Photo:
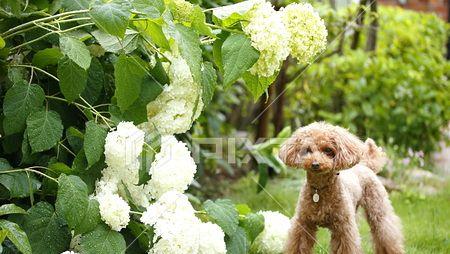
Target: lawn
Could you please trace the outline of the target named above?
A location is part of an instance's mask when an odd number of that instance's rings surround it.
[[[390,194],[395,210],[402,220],[406,242],[406,253],[410,254],[417,253],[450,253],[450,238],[449,234],[450,224],[450,191],[449,186],[447,183],[436,195],[430,196],[425,196],[416,190],[409,188],[401,192],[394,192]],[[263,191],[257,194],[256,191],[257,179],[254,175],[250,174],[230,186],[226,193],[226,197],[231,199],[237,203],[247,203],[254,211],[263,210],[277,210],[290,217],[294,212],[298,193],[302,183],[303,175],[299,175],[287,178],[279,178],[271,180]],[[373,253],[371,246],[371,240],[369,228],[361,212],[360,214],[360,231],[365,253]],[[324,229],[320,229],[318,235],[320,246],[317,243],[315,253],[328,253],[328,244],[330,237],[328,230]]]

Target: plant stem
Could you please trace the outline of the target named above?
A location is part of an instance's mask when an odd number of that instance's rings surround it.
[[[50,32],[39,37],[30,41],[28,41],[17,46],[11,48],[11,50],[15,50],[22,47],[30,44],[40,40],[50,35],[57,33],[63,33],[75,30],[83,27],[88,26],[94,25],[94,23],[88,23],[80,25],[64,30],[60,31],[56,31]]]
[[[241,34],[245,34],[243,33],[245,32],[241,31],[227,28],[212,24],[207,23],[207,24],[209,27],[219,29],[233,33]]]
[[[69,15],[80,14],[88,12],[90,10],[78,10],[74,11],[66,12],[51,16],[43,18],[30,21],[15,27],[8,30],[2,34],[2,38],[3,37],[11,33],[34,24],[37,22],[42,22],[54,19],[60,17],[68,16]]]
[[[59,82],[59,79],[53,75],[42,69],[35,66],[30,65],[16,64],[14,65],[10,65],[10,67],[22,67],[29,68],[40,71],[41,72],[45,74]]]
[[[23,169],[18,169],[8,170],[0,171],[0,174],[8,173],[23,172],[32,172],[38,174],[47,178],[57,183],[58,183],[58,180],[54,178],[47,175],[46,174],[36,170],[30,168],[27,168]]]

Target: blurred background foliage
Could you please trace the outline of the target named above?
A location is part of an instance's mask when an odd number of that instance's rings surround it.
[[[285,127],[290,126],[292,130],[315,121],[322,120],[348,128],[362,138],[371,137],[387,149],[393,160],[402,160],[408,156],[408,150],[424,152],[424,161],[431,162],[431,154],[440,149],[439,144],[449,141],[445,131],[450,119],[450,63],[446,58],[446,45],[449,34],[449,24],[435,15],[406,10],[396,7],[377,6],[376,1],[371,5],[334,3],[317,1],[308,1],[313,3],[326,22],[329,33],[328,40],[329,46],[310,66],[301,66],[291,59],[286,59],[278,78],[259,101],[254,103],[245,88],[239,81],[226,91],[219,87],[213,100],[191,132],[190,138],[217,137],[237,137],[236,142],[237,151],[232,154],[236,159],[236,163],[227,163],[229,145],[223,141],[224,156],[202,157],[200,162],[210,175],[224,174],[237,177],[251,170],[259,171],[257,165],[262,160],[255,157],[254,147],[250,142],[263,142],[262,138],[274,138]],[[226,4],[226,1],[202,1],[206,9]],[[269,173],[285,173],[284,168],[272,168]],[[275,1],[275,6],[279,8],[292,1]],[[270,155],[276,157],[277,147],[272,147]],[[432,163],[427,163],[427,168],[433,168]]]

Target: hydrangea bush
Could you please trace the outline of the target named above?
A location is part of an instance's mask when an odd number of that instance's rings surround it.
[[[0,171],[0,198],[5,205],[0,206],[0,252],[15,253],[109,253],[264,253],[281,253],[290,221],[281,214],[270,212],[253,212],[244,204],[236,205],[226,199],[198,201],[186,192],[196,176],[197,167],[187,144],[174,135],[186,133],[212,99],[216,85],[230,86],[239,79],[244,80],[246,87],[255,99],[263,93],[276,77],[282,63],[290,54],[301,63],[308,63],[325,48],[327,33],[323,21],[309,4],[292,4],[277,12],[269,2],[254,0],[208,10],[183,0],[147,0],[119,1],[64,0],[60,1],[7,1],[0,4],[0,72],[2,113],[0,119],[1,148]],[[206,59],[203,53],[211,50],[215,59]]]

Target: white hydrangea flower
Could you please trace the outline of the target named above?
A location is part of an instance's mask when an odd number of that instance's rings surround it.
[[[105,160],[108,166],[116,168],[122,168],[128,165],[136,163],[136,160],[142,151],[142,147],[144,143],[144,139],[145,133],[141,130],[136,127],[132,122],[120,122],[117,127],[117,131],[109,132],[106,138],[105,147]]]
[[[195,228],[193,225],[184,223],[177,223],[176,227],[172,228],[173,233],[168,237],[162,237],[154,244],[153,248],[149,250],[149,253],[154,254],[194,254],[198,253],[198,235]]]
[[[130,208],[126,201],[124,200],[117,194],[107,192],[103,193],[99,193],[96,197],[99,203],[99,207],[100,213],[102,220],[114,230],[119,231],[124,228],[128,225],[130,219],[129,215],[130,211]]]
[[[289,218],[282,214],[278,212],[270,211],[263,211],[258,213],[264,215],[265,226],[263,232],[262,231],[255,240],[254,244],[258,252],[264,254],[279,254],[283,253],[283,249],[288,236],[288,232],[291,225]]]
[[[192,181],[196,172],[196,165],[185,143],[178,141],[174,136],[169,135],[161,137],[161,148],[160,152],[156,154],[155,159],[152,163],[149,172],[151,178],[148,183],[151,195],[156,198],[158,198],[165,193],[172,190],[180,192],[184,192]]]
[[[285,7],[282,11],[282,18],[284,23],[291,35],[289,42],[289,46],[293,57],[297,58],[300,63],[309,63],[315,55],[322,51],[326,48],[327,38],[327,30],[324,22],[319,15],[309,3],[293,3]]]
[[[199,234],[200,239],[198,253],[201,254],[226,254],[226,247],[224,239],[225,236],[223,230],[217,225],[210,222],[205,222],[207,223],[202,223],[198,225],[197,229],[197,233]]]
[[[249,23],[243,22],[243,31],[248,35],[249,35],[252,42],[252,46],[260,52],[259,58],[249,71],[254,75],[265,77],[273,76],[280,68],[282,61],[286,59],[289,54],[289,41],[290,35],[283,22],[280,13],[274,10],[274,9],[270,2],[261,1],[255,5],[247,14]]]
[[[187,195],[174,191],[170,191],[165,193],[154,203],[147,207],[147,210],[143,214],[141,218],[142,223],[155,227],[155,235],[167,238],[172,234],[172,230],[177,227],[176,225],[183,221],[183,224],[193,224],[198,222],[198,219],[195,215],[195,211],[188,199]]]
[[[79,254],[77,252],[71,251],[65,251],[60,254]]]
[[[203,108],[203,103],[201,97],[201,90],[199,85],[195,83],[187,62],[181,57],[172,57],[168,55],[171,62],[168,73],[170,85],[164,87],[164,89],[158,97],[147,105],[148,122],[143,126],[150,129],[154,126],[163,135],[183,133],[190,129],[192,122],[198,118]]]

